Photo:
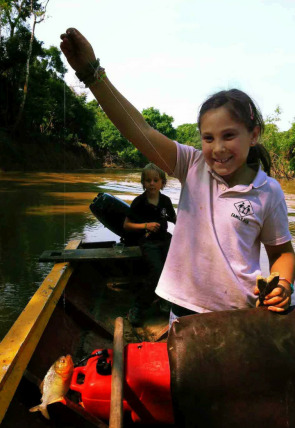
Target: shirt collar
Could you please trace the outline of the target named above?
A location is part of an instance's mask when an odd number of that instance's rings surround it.
[[[147,197],[147,194],[146,189],[143,193],[144,198],[145,202],[145,204],[149,204]],[[163,196],[160,190],[159,195],[159,203],[160,201],[161,199],[162,201]]]
[[[244,191],[245,190],[249,190],[249,189],[262,187],[267,181],[267,175],[259,166],[259,169],[253,181],[250,185],[245,188],[245,185],[242,185]],[[227,184],[222,178],[222,177],[217,174],[213,171],[211,167],[205,163],[207,169],[214,179],[227,185]],[[237,185],[233,187],[237,190],[240,186],[241,185]],[[227,189],[230,190],[232,189]]]
[[[267,181],[267,174],[263,171],[262,170],[260,166],[259,169],[254,179],[253,183],[251,183],[252,187],[254,188],[258,188],[263,186]]]

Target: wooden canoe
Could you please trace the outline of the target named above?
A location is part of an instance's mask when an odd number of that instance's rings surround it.
[[[126,247],[122,254],[117,254],[113,246],[113,242],[101,243],[88,243],[77,241],[71,241],[63,252],[57,254],[51,253],[49,260],[56,261],[52,269],[1,343],[0,348],[0,421],[4,428],[14,426],[31,427],[108,427],[107,423],[91,416],[74,402],[68,400],[68,406],[58,403],[49,405],[50,421],[46,420],[40,413],[31,413],[27,410],[40,402],[39,384],[54,361],[61,355],[71,354],[75,362],[92,353],[94,349],[103,348],[109,349],[118,346],[119,354],[123,344],[145,341],[167,341],[168,315],[162,314],[154,304],[150,309],[141,328],[133,328],[126,317],[129,308],[132,304],[136,287],[140,286],[146,274],[138,247]],[[118,320],[124,336],[117,330],[114,337],[115,324]],[[118,421],[118,414],[112,427],[122,426],[123,421]],[[120,392],[120,380],[114,388]],[[128,421],[124,426],[131,426],[132,422]]]

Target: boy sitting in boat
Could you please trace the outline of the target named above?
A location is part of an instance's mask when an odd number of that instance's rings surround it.
[[[148,276],[146,284],[139,290],[136,297],[134,306],[129,310],[128,317],[129,321],[134,325],[138,325],[142,322],[145,312],[150,306],[156,297],[154,292],[161,274],[167,255],[171,239],[171,234],[167,231],[168,227],[168,221],[176,223],[176,214],[171,201],[169,197],[160,192],[166,184],[167,179],[164,171],[151,163],[144,167],[141,177],[141,181],[144,191],[142,194],[135,198],[130,207],[128,215],[125,220],[124,227],[132,241],[140,246],[147,269]],[[161,298],[160,305],[160,309],[164,312],[170,312],[170,304]]]

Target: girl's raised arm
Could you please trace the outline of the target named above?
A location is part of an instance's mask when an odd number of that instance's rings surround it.
[[[103,78],[105,80],[96,82],[89,87],[106,114],[123,135],[151,161],[169,174],[173,172],[176,162],[177,151],[175,143],[171,140],[151,127],[144,119],[140,113],[111,83],[107,78]],[[92,47],[83,35],[76,29],[70,28],[61,37],[62,41],[60,46],[69,63],[74,70],[80,73],[88,67],[96,58]]]

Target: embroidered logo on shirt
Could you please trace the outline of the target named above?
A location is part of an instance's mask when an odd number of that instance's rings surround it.
[[[239,214],[239,215],[232,213],[231,216],[247,224],[249,223],[249,220],[245,218],[245,217],[250,215],[254,213],[253,210],[252,206],[249,200],[246,200],[235,203],[234,205]]]
[[[234,204],[237,210],[241,217],[244,217],[253,214],[253,210],[250,201],[246,200],[245,201],[241,201]]]
[[[161,212],[161,216],[164,218],[165,218],[167,213],[166,208],[162,208]]]

